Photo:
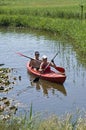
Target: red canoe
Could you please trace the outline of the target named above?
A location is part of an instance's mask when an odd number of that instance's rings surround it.
[[[42,79],[53,82],[63,84],[66,79],[66,75],[59,73],[56,72],[52,70],[48,73],[44,73],[42,74],[36,70],[32,69],[29,65],[29,61],[27,64],[27,69],[29,73],[34,75],[38,77],[40,76],[40,79]]]

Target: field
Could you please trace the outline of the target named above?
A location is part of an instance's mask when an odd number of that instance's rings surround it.
[[[83,17],[86,17],[86,0],[64,0],[66,1],[62,0],[36,0],[38,1],[34,0],[0,0],[0,14],[10,14],[10,15],[14,14],[25,15],[46,16],[54,18],[54,17],[58,18],[56,17],[67,18],[71,18],[75,17],[76,18],[80,17],[82,12],[81,11],[81,7],[83,4]]]
[[[30,6],[34,7],[34,6],[38,7],[42,6],[40,7],[44,6],[42,7],[46,6],[50,7],[51,6],[55,6],[53,7],[58,6],[70,6],[72,5],[75,6],[73,5],[86,4],[85,1],[86,3],[86,0],[69,0],[71,1],[67,0],[63,1],[65,0],[52,0],[54,1],[50,0],[36,0],[38,1],[34,0],[0,0],[0,4],[3,5],[12,5],[25,6]]]

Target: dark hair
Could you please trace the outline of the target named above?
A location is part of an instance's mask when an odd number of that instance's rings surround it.
[[[37,51],[36,50],[35,55],[39,55],[39,52]]]

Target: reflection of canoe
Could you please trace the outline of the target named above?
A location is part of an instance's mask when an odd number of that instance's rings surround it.
[[[46,80],[57,83],[63,84],[66,78],[66,76],[60,73],[57,73],[51,70],[50,72],[41,74],[41,73],[36,70],[32,69],[29,65],[29,61],[27,64],[27,68],[28,72],[29,72],[34,75],[41,78],[42,79]]]
[[[54,95],[56,91],[58,91],[62,93],[63,93],[66,97],[67,93],[64,86],[60,84],[53,83],[48,81],[40,80],[39,82],[35,83],[32,82],[32,86],[35,86],[37,91],[41,89],[43,90],[44,95],[48,95],[49,90],[51,90],[52,91],[52,95]],[[31,75],[30,78],[33,78]]]

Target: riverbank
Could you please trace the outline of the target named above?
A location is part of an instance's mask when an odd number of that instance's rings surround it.
[[[86,32],[85,28],[86,24],[84,19],[82,22],[79,20],[72,20],[74,19],[67,20],[63,19],[63,20],[59,18],[54,19],[50,18],[37,17],[31,16],[25,17],[27,16],[12,16],[8,15],[10,16],[3,16],[1,17],[0,15],[1,26],[4,26],[9,27],[7,26],[20,27],[20,28],[23,27],[32,29],[36,29],[40,31],[41,30],[49,32],[51,32],[53,36],[54,35],[58,37],[60,36],[63,39],[71,41],[71,42],[73,45],[75,49],[78,53],[81,58],[82,56],[82,60],[85,60],[86,50]]]
[[[63,2],[63,6],[58,7],[59,5],[55,8],[55,4],[58,4],[56,3],[52,4],[52,2],[50,2],[52,7],[48,7],[46,1],[45,2],[41,2],[41,0],[37,0],[40,1],[39,8],[36,0],[34,0],[33,7],[29,2],[28,4],[28,0],[21,0],[21,4],[18,0],[12,1],[14,0],[8,1],[6,0],[2,1],[4,0],[0,1],[0,26],[3,27],[12,27],[23,28],[39,30],[39,33],[41,29],[42,30],[52,34],[52,36],[56,37],[60,37],[68,41],[69,40],[71,44],[73,44],[74,47],[78,55],[79,59],[79,61],[86,63],[85,61],[86,49],[86,31],[85,26],[86,28],[86,21],[85,23],[86,15],[84,10],[84,14],[82,20],[81,18],[80,9],[81,9],[78,2],[69,6],[69,4]],[[0,118],[4,119],[0,122],[0,129],[8,130],[9,129],[22,129],[27,130],[28,128],[32,130],[32,129],[36,130],[45,129],[60,129],[71,130],[75,128],[79,130],[80,129],[81,130],[85,129],[86,125],[86,115],[84,119],[84,117],[80,115],[76,120],[71,120],[74,119],[72,115],[67,114],[65,118],[61,120],[56,117],[51,116],[51,118],[43,120],[40,123],[40,116],[37,121],[37,116],[32,118],[30,117],[27,121],[25,117],[21,119],[17,118],[10,117],[9,115],[12,115],[17,110],[16,105],[12,106],[10,101],[15,101],[13,100],[5,97],[1,97],[3,98],[0,98],[1,108]],[[1,85],[2,92],[5,91],[10,91],[11,88],[8,87],[3,85],[5,82]],[[2,113],[6,110],[14,111],[8,115],[4,116],[3,115]],[[10,81],[6,79],[6,81],[10,85]],[[3,78],[2,82],[5,78],[4,74]],[[8,77],[6,74],[6,78],[7,78]],[[16,80],[16,77],[13,79]],[[71,3],[75,0],[71,1]],[[44,7],[42,6],[46,6],[46,8]],[[0,73],[2,73],[2,69],[1,71]]]
[[[69,40],[72,45],[73,43],[74,48],[77,53],[77,57],[78,57],[80,62],[84,62],[85,64],[86,46],[86,28],[85,30],[86,24],[86,11],[85,9],[86,5],[84,0],[83,3],[77,2],[75,0],[75,2],[71,0],[69,3],[67,0],[67,2],[63,4],[58,0],[56,3],[56,0],[54,0],[52,4],[47,0],[48,1],[44,2],[48,4],[45,6],[43,6],[43,2],[42,0],[35,3],[35,0],[33,2],[29,2],[26,0],[23,1],[22,0],[20,5],[19,1],[12,2],[14,1],[8,2],[10,1],[5,1],[0,3],[0,26],[3,27],[16,27],[21,28],[34,29],[48,32],[57,37],[61,37],[62,39]],[[83,9],[84,11],[82,13],[82,6],[80,5],[83,5]]]
[[[81,21],[80,11],[79,13],[75,12],[71,12],[71,11],[73,8],[72,6],[70,12],[69,9],[71,7],[62,7],[62,10],[55,8],[55,10],[52,6],[52,8],[48,7],[44,8],[44,7],[39,8],[41,7],[36,8],[32,7],[25,8],[27,7],[18,7],[14,6],[13,8],[8,5],[5,6],[1,6],[0,11],[0,26],[3,27],[13,27],[33,29],[44,31],[48,32],[57,37],[61,37],[62,39],[69,40],[72,45],[73,45],[76,52],[77,52],[77,56],[81,62],[85,62],[86,48],[86,31],[85,27],[86,27],[85,17],[85,13],[84,12],[84,17]],[[63,10],[67,10],[65,11],[63,13]],[[74,7],[78,8],[77,6]]]

